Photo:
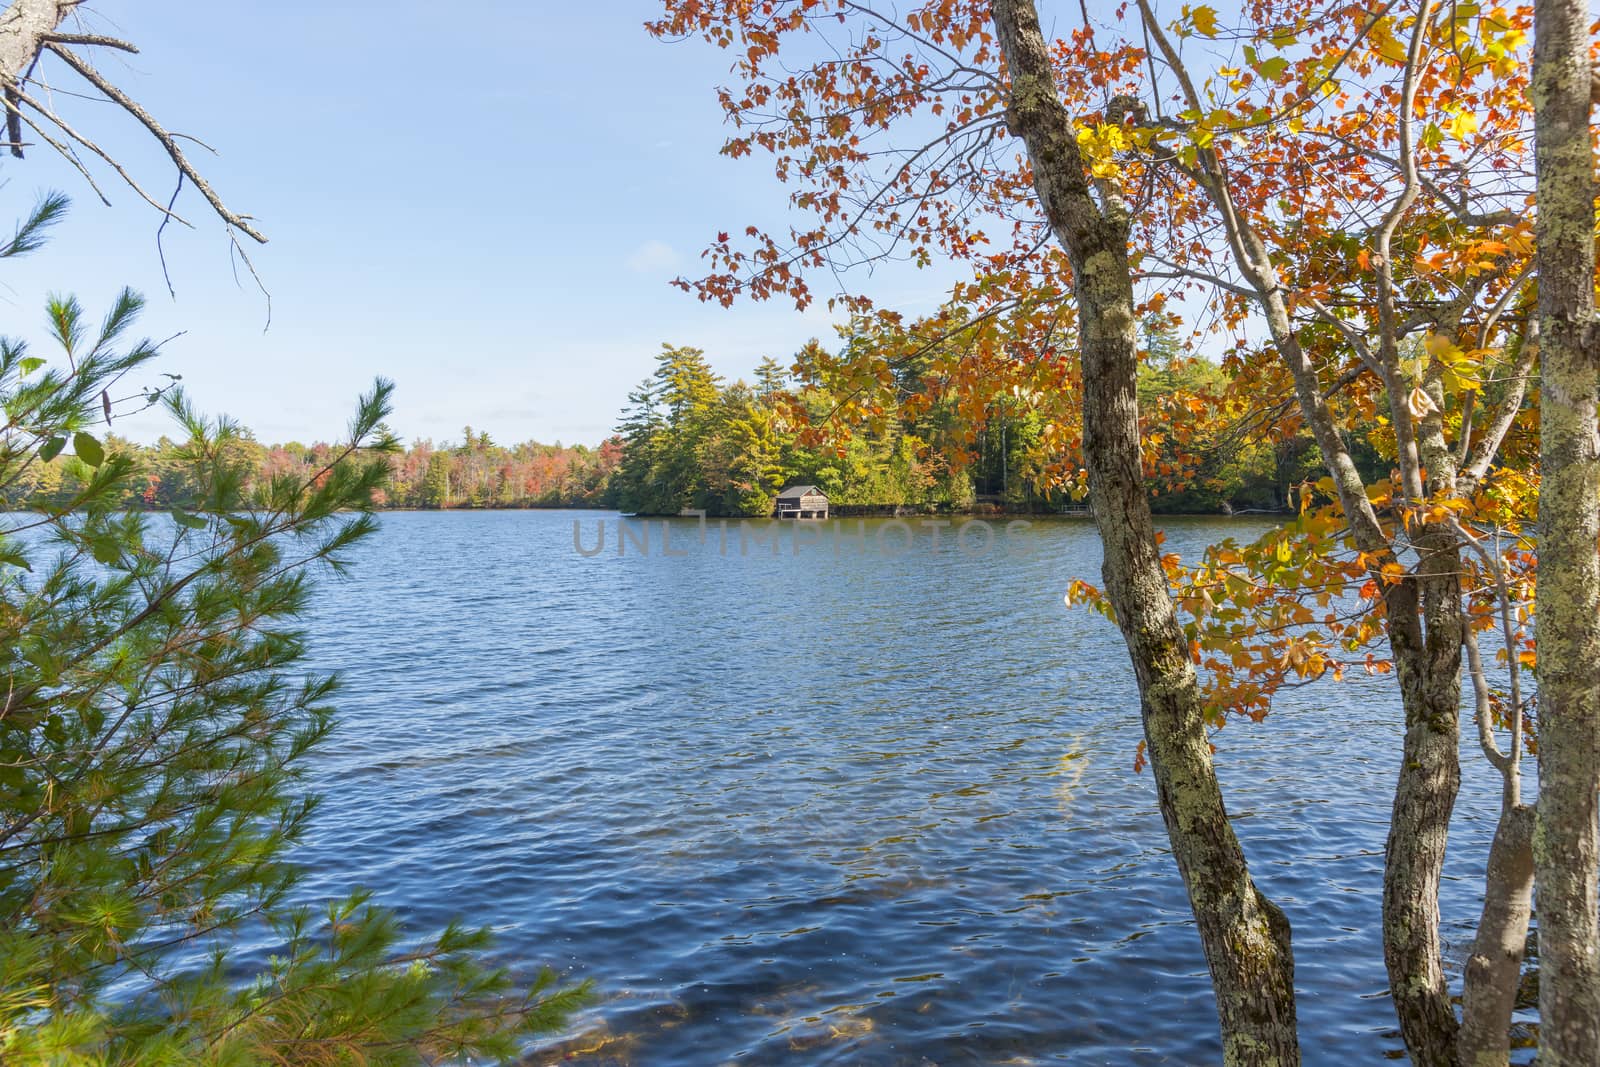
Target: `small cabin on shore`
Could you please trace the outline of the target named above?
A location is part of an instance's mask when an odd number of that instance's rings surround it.
[[[828,515],[829,502],[827,497],[814,485],[800,485],[784,489],[777,498],[775,514],[778,519],[826,519]]]

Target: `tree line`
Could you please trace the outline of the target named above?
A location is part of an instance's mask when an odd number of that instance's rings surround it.
[[[663,344],[654,372],[631,393],[610,446],[621,456],[598,500],[628,513],[674,515],[691,508],[716,516],[768,516],[781,489],[799,483],[819,486],[834,507],[926,511],[1052,512],[1082,500],[1080,450],[1046,434],[1047,415],[1025,403],[995,400],[976,425],[964,418],[959,398],[939,398],[931,359],[897,361],[891,368],[893,390],[868,412],[850,403],[848,384],[830,380],[831,369],[862,355],[877,339],[865,322],[862,333],[831,354],[816,339],[803,346],[787,366],[768,356],[756,367],[753,383],[722,380],[699,348]],[[1151,508],[1158,513],[1218,514],[1239,511],[1283,512],[1321,464],[1310,433],[1269,434],[1251,427],[1233,399],[1234,375],[1215,361],[1186,352],[1175,319],[1154,315],[1143,327],[1144,359],[1136,382],[1149,442],[1143,460]],[[1363,470],[1378,471],[1385,461],[1375,450],[1362,446]]]
[[[934,389],[925,364],[897,368],[900,402],[868,418],[843,414],[840,391],[827,385],[825,368],[839,358],[813,339],[785,366],[769,356],[756,369],[753,383],[723,381],[699,348],[663,344],[654,373],[632,392],[615,433],[595,447],[527,442],[501,446],[487,433],[465,426],[459,443],[419,440],[387,457],[389,477],[373,494],[376,509],[613,508],[631,513],[675,515],[688,507],[727,517],[770,516],[778,492],[790,484],[816,484],[836,507],[934,512],[993,510],[1031,513],[1057,511],[1082,497],[1064,471],[1082,466],[1076,454],[1058,455],[1038,412],[999,403],[976,432],[963,436],[958,415],[945,403],[920,408],[911,398],[926,398]],[[1321,462],[1310,434],[1254,435],[1229,408],[1233,377],[1215,361],[1186,354],[1174,321],[1157,317],[1145,323],[1138,394],[1148,430],[1145,465],[1152,509],[1158,513],[1216,514],[1237,511],[1282,512]],[[110,433],[102,436],[106,450],[135,457],[142,475],[119,494],[126,508],[169,509],[192,497],[196,487],[186,459],[187,442],[164,436],[147,445]],[[321,469],[336,448],[327,442],[264,444],[243,427],[227,446],[252,485]],[[9,507],[59,507],[76,498],[93,474],[71,451],[33,463],[4,493]],[[1377,470],[1384,460],[1362,444],[1365,469]],[[1210,411],[1196,442],[1192,407]],[[1187,425],[1181,442],[1169,427]],[[871,340],[847,341],[846,352]]]
[[[503,447],[468,425],[459,444],[419,440],[384,457],[389,476],[374,491],[371,507],[382,509],[605,507],[610,478],[621,458],[621,443],[611,439],[596,447],[528,442]],[[191,442],[165,437],[147,446],[112,433],[103,435],[104,450],[133,458],[141,472],[137,480],[118,487],[117,503],[128,508],[170,509],[192,499],[197,487],[187,458]],[[308,476],[323,468],[338,447],[325,442],[265,445],[243,429],[225,445],[250,485],[265,485],[282,476]],[[70,450],[35,463],[4,489],[4,500],[9,507],[62,507],[75,500],[94,475]]]

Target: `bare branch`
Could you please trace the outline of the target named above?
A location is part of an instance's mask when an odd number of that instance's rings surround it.
[[[121,177],[125,183],[153,207],[176,219],[185,226],[193,226],[182,217],[170,212],[157,201],[106,151],[73,128],[50,109],[24,91],[13,86],[12,91],[21,102],[29,105],[47,118],[72,139],[97,155]],[[36,130],[41,129],[22,112],[22,119]]]
[[[239,242],[234,231],[231,227],[228,232],[230,241],[230,257],[236,252],[245,265],[254,282],[266,301],[266,318],[263,329],[264,334],[270,327],[272,312],[271,293],[266,287],[244,248]],[[238,275],[235,267],[235,280],[238,284]]]
[[[17,106],[18,99],[14,91],[8,89],[5,94],[6,105],[6,127],[11,153],[15,158],[23,158],[23,148],[21,136],[21,126],[19,110]]]
[[[101,75],[86,61],[63,45],[47,42],[45,46],[70,66],[89,82],[135,117],[153,135],[160,141],[175,165],[203,195],[216,213],[230,226],[248,235],[259,243],[267,243],[267,238],[249,222],[249,217],[231,211],[194,167],[177,143],[175,136],[164,128],[145,108]]]
[[[55,140],[28,116],[8,106],[8,118],[15,118],[19,121],[28,125],[41,139],[52,147],[70,163],[85,179],[102,203],[109,206],[111,202],[106,196],[70,145]]]
[[[1488,761],[1504,776],[1509,773],[1509,759],[1499,747],[1493,732],[1490,695],[1488,684],[1484,669],[1476,631],[1469,626],[1464,628],[1463,644],[1467,655],[1469,673],[1475,697],[1475,716],[1480,747]]]
[[[166,227],[171,218],[170,213],[183,186],[184,174],[180,171],[172,196],[169,200],[167,207],[168,214],[164,216],[156,232],[156,243],[165,283],[169,290],[169,296],[175,299],[175,292],[165,258],[162,238]]]
[[[1539,348],[1538,326],[1536,321],[1529,324],[1508,382],[1507,389],[1472,458],[1461,471],[1461,477],[1470,479],[1474,483],[1482,480],[1521,409],[1533,363]]]
[[[50,33],[42,36],[41,41],[47,44],[73,44],[87,46],[104,46],[136,54],[140,53],[138,47],[131,43],[118,38],[97,34],[69,33]]]
[[[1501,632],[1508,658],[1511,712],[1510,717],[1510,749],[1503,765],[1496,762],[1504,777],[1504,802],[1509,807],[1520,802],[1520,761],[1522,742],[1523,705],[1520,682],[1520,664],[1515,637],[1516,627],[1513,619],[1510,593],[1499,554],[1498,542],[1492,552],[1484,546],[1480,537],[1474,536],[1452,514],[1447,521],[1459,538],[1481,557],[1494,579]],[[1469,625],[1462,630],[1472,638],[1467,645],[1468,654],[1478,669],[1476,639]]]

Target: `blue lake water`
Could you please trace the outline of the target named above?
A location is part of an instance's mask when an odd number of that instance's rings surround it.
[[[316,665],[343,673],[340,731],[317,757],[313,783],[326,799],[302,858],[313,896],[366,884],[419,934],[458,914],[497,927],[501,960],[596,981],[598,1003],[531,1061],[606,1064],[1203,1064],[1221,1059],[1205,968],[1147,775],[1132,772],[1139,716],[1124,646],[1110,622],[1061,602],[1071,578],[1099,579],[1099,545],[1091,522],[1062,519],[957,532],[883,521],[803,532],[779,530],[779,551],[676,519],[666,557],[658,521],[617,555],[618,516],[595,512],[388,513],[348,579],[326,583],[309,624]],[[1231,726],[1217,737],[1219,770],[1258,882],[1292,919],[1306,1063],[1334,1065],[1403,1058],[1386,994],[1378,931],[1382,850],[1399,747],[1399,702],[1392,679],[1356,677],[1295,692],[1260,726]],[[1463,748],[1465,779],[1442,906],[1451,951],[1459,959],[1475,921],[1498,786],[1475,748]],[[1263,530],[1251,521],[1179,520],[1166,524],[1169,546],[1190,555],[1211,540]]]

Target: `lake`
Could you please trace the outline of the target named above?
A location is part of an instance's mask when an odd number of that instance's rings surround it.
[[[367,884],[420,934],[459,914],[497,927],[501,960],[596,981],[598,1003],[531,1062],[664,1065],[765,1064],[1201,1064],[1221,1059],[1205,966],[1146,773],[1132,771],[1140,721],[1125,648],[1111,623],[1061,600],[1071,578],[1099,579],[1099,547],[1092,522],[1058,518],[957,530],[870,519],[779,532],[778,550],[750,536],[674,519],[668,556],[656,520],[617,549],[619,516],[603,512],[386,513],[380,533],[358,550],[352,578],[324,583],[309,624],[316,666],[342,671],[341,729],[316,758],[313,784],[326,798],[302,857],[313,897]],[[1217,736],[1219,769],[1257,880],[1293,921],[1305,1062],[1324,1065],[1404,1058],[1384,985],[1379,916],[1382,851],[1401,734],[1394,680],[1359,676],[1290,693],[1262,726],[1233,725]],[[1473,744],[1463,749],[1464,779],[1442,905],[1450,954],[1458,965],[1475,922],[1499,785]],[[1253,536],[1261,521],[1169,520],[1168,546],[1189,556],[1214,539]]]

